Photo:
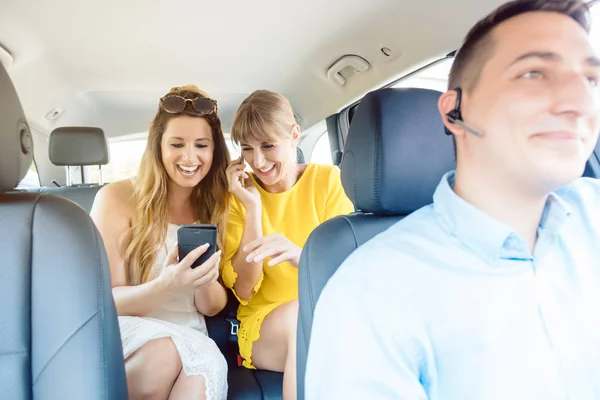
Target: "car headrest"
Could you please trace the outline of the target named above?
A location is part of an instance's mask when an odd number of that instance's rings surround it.
[[[0,192],[14,189],[26,174],[32,162],[33,156],[33,142],[30,130],[25,118],[23,110],[18,96],[14,86],[10,78],[3,65],[0,62]]]
[[[106,137],[102,129],[94,127],[63,127],[55,129],[51,132],[49,142],[49,156],[50,160],[54,165],[61,166],[74,166],[103,165],[108,164],[110,157]]]
[[[410,88],[389,88],[377,90],[366,95],[359,104],[350,125],[341,165],[342,182],[346,193],[353,202],[356,208],[363,212],[384,215],[406,215],[432,202],[434,192],[444,173],[455,168],[454,148],[451,137],[445,134],[443,124],[437,108],[437,103],[441,93],[433,90]]]
[[[303,151],[298,147],[297,148],[297,163],[300,164],[305,164],[306,162]]]

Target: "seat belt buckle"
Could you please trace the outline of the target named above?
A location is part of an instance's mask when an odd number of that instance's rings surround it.
[[[237,319],[233,319],[227,318],[226,320],[230,323],[231,327],[230,330],[230,334],[233,336],[237,336],[237,335],[239,328],[239,322]]]
[[[243,366],[243,359],[241,355],[239,353],[237,356],[237,366],[239,367]]]

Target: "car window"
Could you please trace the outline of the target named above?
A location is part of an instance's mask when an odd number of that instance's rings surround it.
[[[106,183],[113,182],[134,177],[137,173],[147,141],[147,134],[136,134],[116,139],[109,139],[110,162],[102,168],[103,181]],[[98,166],[85,166],[84,169],[86,183],[99,182]]]
[[[231,160],[234,160],[240,157],[241,153],[239,146],[233,143],[234,142],[230,139],[229,135],[225,135],[226,139],[226,143],[229,150]]]
[[[327,131],[324,131],[321,135],[317,141],[313,149],[310,160],[311,163],[322,164],[333,164],[330,145],[329,138]]]
[[[40,181],[36,166],[33,160],[26,174],[17,187],[17,189],[26,189],[37,188],[41,187]]]
[[[455,58],[446,58],[429,65],[413,73],[393,84],[392,87],[397,88],[407,87],[416,88],[420,88],[436,90],[444,93],[447,89],[447,82],[449,71]]]

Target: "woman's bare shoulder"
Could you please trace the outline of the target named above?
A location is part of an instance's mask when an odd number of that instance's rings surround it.
[[[109,184],[103,187],[99,192],[104,191],[110,197],[115,197],[120,199],[123,198],[131,198],[134,191],[134,187],[133,182],[129,179],[124,179],[126,180],[117,181]]]
[[[130,219],[133,215],[134,208],[133,201],[134,186],[131,180],[127,179],[108,184],[101,188],[97,194],[94,203],[94,208],[111,212],[111,214],[118,214],[122,217]]]

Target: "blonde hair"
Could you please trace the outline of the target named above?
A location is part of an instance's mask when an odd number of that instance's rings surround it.
[[[216,112],[208,115],[199,115],[188,101],[183,112],[173,114],[165,112],[160,106],[149,128],[149,137],[134,186],[132,199],[135,209],[132,225],[129,232],[129,243],[126,248],[124,258],[130,272],[129,279],[133,285],[151,281],[153,266],[156,260],[158,250],[165,241],[168,223],[167,202],[168,196],[169,178],[162,161],[161,141],[169,121],[182,115],[205,119],[210,125],[215,146],[212,165],[208,173],[194,189],[191,195],[197,223],[213,223],[219,227],[218,245],[223,249],[224,217],[228,207],[228,187],[225,171],[230,161],[229,152],[226,145],[219,117]],[[186,98],[210,97],[193,84],[172,88],[169,93],[179,95]]]
[[[292,129],[296,122],[292,108],[288,100],[283,96],[277,93],[266,90],[257,90],[245,99],[238,109],[233,120],[231,132],[231,139],[238,145],[251,139],[261,142],[266,141],[274,141],[290,135]]]

